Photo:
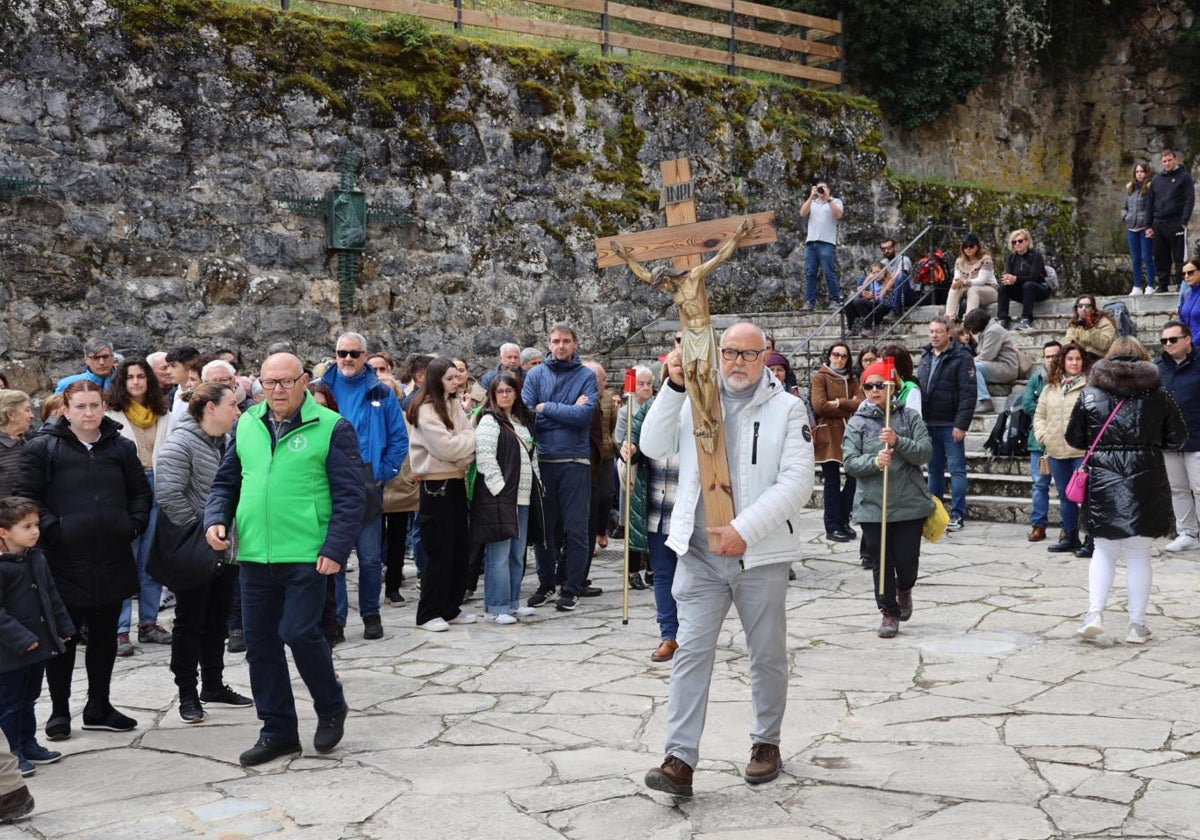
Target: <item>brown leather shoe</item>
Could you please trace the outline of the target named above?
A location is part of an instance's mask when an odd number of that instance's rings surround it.
[[[775,779],[779,774],[782,764],[779,747],[773,744],[757,743],[752,746],[750,761],[745,770],[744,779],[751,784],[761,784]]]
[[[1044,526],[1040,525],[1033,525],[1027,539],[1030,542],[1036,542],[1044,540],[1046,537],[1046,530]]]
[[[688,797],[693,795],[692,781],[693,777],[693,768],[677,757],[668,755],[660,767],[654,768],[647,772],[644,780],[647,787],[674,795]]]
[[[22,786],[17,789],[0,797],[0,823],[8,823],[21,818],[30,813],[34,807],[34,799],[26,786]]]
[[[673,639],[670,639],[662,641],[655,651],[651,655],[650,659],[654,662],[666,662],[671,660],[678,647],[678,643]]]

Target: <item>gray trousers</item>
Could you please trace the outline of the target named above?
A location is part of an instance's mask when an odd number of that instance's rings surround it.
[[[18,761],[5,744],[0,750],[0,795],[6,795],[22,788],[25,784],[18,770]]]
[[[736,559],[691,552],[679,558],[671,591],[678,605],[679,627],[669,690],[666,754],[675,756],[694,768],[697,764],[718,640],[730,604],[736,605],[750,654],[751,693],[754,723],[750,733],[751,742],[779,745],[787,695],[788,673],[785,602],[788,585],[788,563],[775,563],[743,571]]]

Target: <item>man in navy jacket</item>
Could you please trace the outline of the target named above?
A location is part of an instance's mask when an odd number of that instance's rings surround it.
[[[549,341],[550,359],[529,371],[522,390],[522,400],[536,416],[535,431],[541,480],[545,488],[544,525],[549,548],[534,547],[540,586],[527,603],[533,607],[546,603],[554,592],[560,545],[557,535],[560,528],[565,537],[564,557],[567,575],[555,607],[560,611],[575,610],[581,594],[599,594],[597,589],[585,591],[585,579],[591,541],[587,532],[591,499],[590,424],[599,399],[596,376],[579,360],[577,335],[569,324],[559,323],[551,328]]]
[[[1164,325],[1161,332],[1163,351],[1156,361],[1162,378],[1162,384],[1178,405],[1188,429],[1188,438],[1181,452],[1164,451],[1163,456],[1171,490],[1177,537],[1163,547],[1166,551],[1175,552],[1200,549],[1200,522],[1196,505],[1200,497],[1200,350],[1194,347],[1190,328],[1180,320],[1171,320]]]
[[[1152,226],[1146,233],[1153,243],[1157,291],[1164,293],[1168,291],[1174,265],[1175,282],[1182,288],[1183,282],[1182,271],[1185,249],[1186,227],[1194,209],[1194,183],[1191,174],[1181,166],[1174,151],[1170,149],[1164,149],[1161,154],[1162,170],[1153,177],[1150,187],[1153,198],[1153,213]]]
[[[966,513],[967,474],[966,470],[965,437],[973,417],[976,404],[976,375],[973,359],[966,345],[953,339],[953,322],[948,316],[936,316],[929,324],[930,343],[925,347],[916,373],[921,391],[923,417],[933,443],[933,454],[928,466],[929,492],[940,498],[944,498],[945,484],[944,471],[948,463],[951,476],[951,496],[949,532],[963,529]]]

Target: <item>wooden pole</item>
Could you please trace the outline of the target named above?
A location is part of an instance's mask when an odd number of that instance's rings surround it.
[[[622,625],[628,625],[629,619],[630,522],[631,518],[633,465],[631,452],[630,460],[626,463],[624,487],[625,496],[624,515],[624,565],[622,574],[623,586],[622,611]],[[626,442],[631,442],[633,415],[633,399],[636,388],[636,371],[631,368],[625,371],[624,386],[626,406]]]
[[[890,464],[883,468],[880,537],[879,578],[878,593],[881,597],[884,593],[884,587],[886,564],[886,545],[888,506],[888,489],[890,468]],[[890,428],[890,420],[893,382],[890,376],[885,383],[885,430]]]

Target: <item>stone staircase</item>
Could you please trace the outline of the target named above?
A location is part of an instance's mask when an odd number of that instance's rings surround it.
[[[993,413],[973,418],[966,440],[968,463],[968,520],[1019,523],[1028,522],[1031,480],[1028,459],[989,459],[983,446],[998,415]],[[809,375],[823,362],[825,348],[835,340],[843,339],[841,318],[830,318],[831,309],[814,313],[788,312],[713,315],[713,321],[718,331],[741,320],[754,321],[775,339],[776,347],[788,357],[803,387],[807,388]],[[666,318],[650,323],[608,354],[610,371],[653,361],[670,348],[679,321]],[[844,336],[855,356],[866,346],[898,341],[908,348],[916,363],[926,342],[928,319],[939,313],[940,307],[915,307],[900,323],[891,317],[872,338]],[[1073,310],[1073,299],[1050,299],[1035,306],[1035,329],[1011,333],[1020,349],[1035,362],[1040,360],[1042,344],[1052,339],[1062,339]],[[1144,297],[1098,298],[1101,306],[1116,298],[1124,302],[1137,324],[1138,335],[1152,355],[1158,353],[1160,328],[1176,309],[1177,293]],[[989,385],[996,412],[1003,411],[1013,389],[1024,389],[1024,379],[1010,385]],[[1058,502],[1052,489],[1050,519],[1056,526]],[[814,506],[820,506],[820,493],[814,492]]]

